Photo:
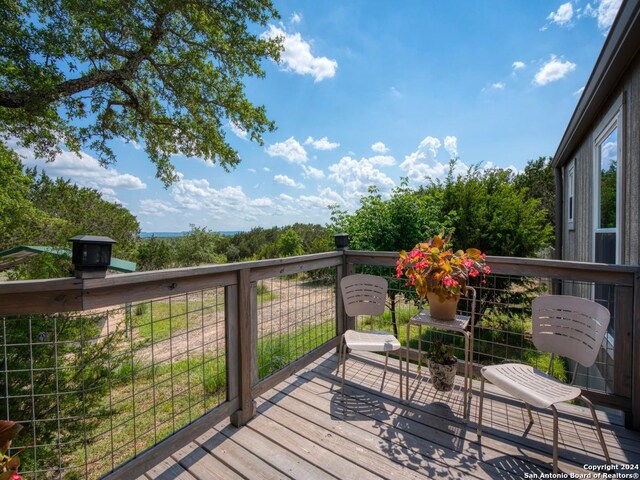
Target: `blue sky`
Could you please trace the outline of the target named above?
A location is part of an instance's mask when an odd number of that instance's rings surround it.
[[[261,35],[283,35],[286,47],[279,65],[265,61],[266,79],[247,79],[247,95],[254,104],[263,104],[279,129],[265,136],[263,148],[243,138],[243,132],[228,123],[227,139],[239,151],[243,162],[229,173],[200,159],[175,156],[173,160],[181,180],[165,190],[140,145],[114,140],[118,163],[102,169],[88,150],[80,157],[65,152],[54,163],[44,164],[23,148],[26,165],[40,164],[47,172],[102,191],[105,198],[122,203],[136,215],[143,231],[183,231],[193,224],[215,230],[241,230],[302,222],[327,223],[331,203],[353,212],[369,185],[376,184],[385,196],[407,175],[414,186],[444,175],[450,158],[457,155],[461,171],[474,164],[522,169],[528,160],[553,155],[595,62],[619,6],[620,0],[563,1],[495,1],[491,2],[379,1],[322,2],[274,1],[282,19],[261,30]]]

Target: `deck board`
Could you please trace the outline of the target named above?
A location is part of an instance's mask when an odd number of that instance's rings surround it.
[[[549,411],[533,409],[535,424],[525,433],[529,420],[520,402],[490,385],[486,386],[482,442],[478,442],[476,433],[478,383],[474,383],[474,396],[470,406],[470,421],[462,419],[463,400],[459,383],[452,393],[438,393],[433,390],[428,379],[418,384],[415,370],[410,375],[410,400],[407,404],[398,398],[400,383],[397,366],[389,365],[389,371],[382,382],[384,357],[373,354],[352,355],[347,363],[345,398],[340,393],[335,354],[327,354],[263,394],[257,401],[257,416],[241,429],[226,422],[216,425],[149,471],[141,479],[177,478],[185,480],[212,478],[280,479],[399,478],[414,480],[433,478],[521,479],[551,473],[552,421]],[[605,464],[588,409],[566,404],[560,410],[559,468],[566,473],[585,473],[584,464]],[[598,412],[613,463],[640,463],[640,434],[617,424],[618,417]]]

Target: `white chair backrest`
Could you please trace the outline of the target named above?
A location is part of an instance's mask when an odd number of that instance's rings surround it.
[[[386,294],[388,286],[387,282],[384,278],[372,275],[362,274],[345,276],[341,281],[341,288],[345,310],[348,316],[356,317],[359,315],[381,316],[385,309]]]
[[[610,321],[610,314],[608,309],[593,301],[583,298],[565,295],[546,295],[535,298],[532,303],[532,320],[533,342],[537,349],[572,359],[587,367],[594,364]]]

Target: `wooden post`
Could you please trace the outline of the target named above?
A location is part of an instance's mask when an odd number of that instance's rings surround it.
[[[237,378],[237,385],[240,404],[240,408],[232,414],[230,419],[232,424],[238,427],[246,424],[256,413],[256,403],[251,394],[252,385],[257,374],[257,338],[255,334],[256,330],[252,324],[257,327],[257,320],[253,314],[252,301],[252,285],[250,281],[250,269],[243,269],[238,272],[238,288],[237,305],[238,319]]]
[[[632,364],[631,368],[632,372],[631,389],[631,398],[632,402],[631,413],[631,419],[626,423],[635,430],[640,430],[640,272],[636,272],[634,277],[633,296],[633,304],[632,313],[630,317],[632,324],[632,332],[631,336],[632,346]]]

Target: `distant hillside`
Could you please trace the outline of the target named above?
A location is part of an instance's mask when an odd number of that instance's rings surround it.
[[[181,237],[186,235],[190,232],[186,231],[181,232],[141,232],[140,235],[141,238],[148,238],[152,237],[161,238],[166,238]],[[243,231],[221,231],[216,233],[226,236],[232,236]]]

